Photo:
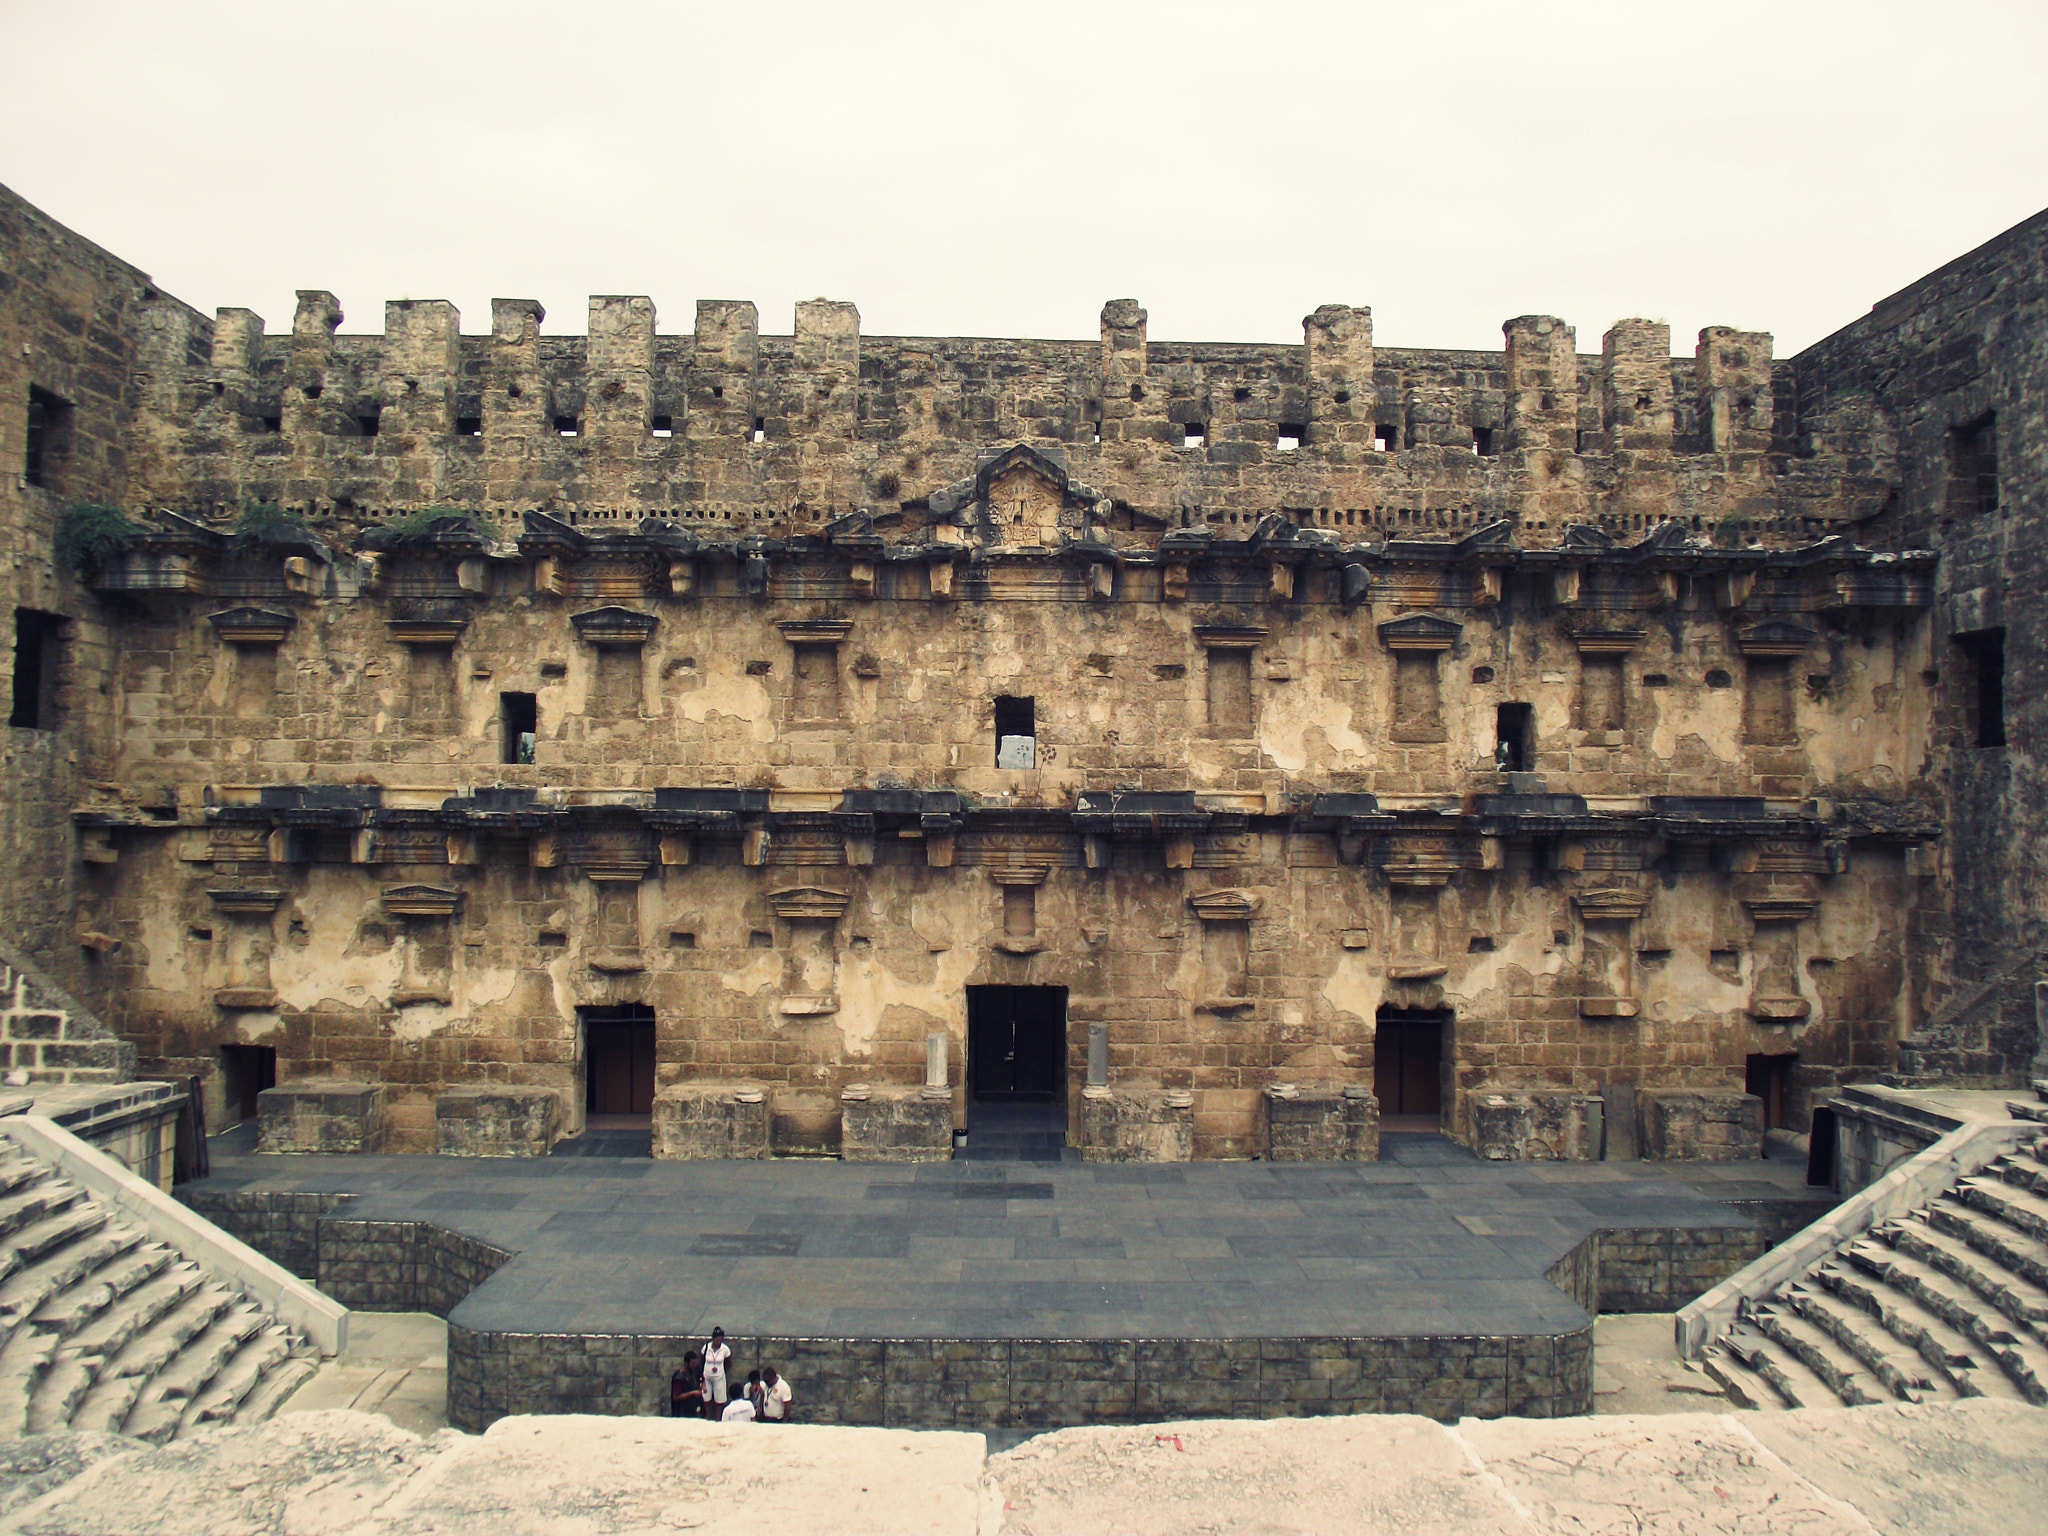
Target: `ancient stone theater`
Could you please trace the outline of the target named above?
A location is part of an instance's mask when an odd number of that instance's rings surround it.
[[[1086,1160],[1374,1158],[1381,1128],[1433,1129],[1494,1159],[1746,1157],[1851,1082],[2020,1082],[2037,1046],[2029,991],[2042,939],[2043,460],[2045,215],[1956,260],[1789,360],[1764,332],[1710,326],[1676,355],[1665,323],[1621,319],[1589,346],[1563,318],[1509,318],[1497,352],[1378,347],[1368,307],[1321,304],[1291,345],[1159,340],[1139,302],[1110,300],[1085,342],[865,336],[852,302],[805,301],[776,335],[748,301],[704,300],[677,321],[640,296],[592,297],[582,335],[547,333],[540,304],[502,298],[468,326],[448,302],[402,299],[350,330],[336,294],[304,290],[287,325],[236,307],[202,315],[8,193],[0,197],[0,577],[11,706],[0,820],[10,870],[5,935],[131,1044],[143,1076],[201,1079],[213,1128],[259,1112],[265,1148],[530,1156],[603,1127],[649,1127],[656,1157],[950,1158],[992,1106],[1025,1106]],[[60,1043],[8,1045],[30,1076],[61,1069]]]

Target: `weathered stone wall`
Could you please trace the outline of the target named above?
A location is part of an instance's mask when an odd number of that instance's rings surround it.
[[[2038,215],[1875,305],[1870,314],[1796,358],[1802,450],[1825,456],[1845,443],[1867,443],[1870,469],[1894,488],[1869,537],[1933,548],[1941,555],[1932,633],[1920,680],[1926,698],[1927,781],[1938,786],[1945,831],[1938,858],[1921,866],[1922,878],[1939,882],[1943,900],[1918,903],[1915,942],[1928,964],[1901,1022],[1937,1017],[1901,1066],[1920,1080],[2009,1086],[2025,1080],[2039,1046],[2029,993],[2048,944],[2048,867],[2038,853],[2048,829],[2048,779],[2042,760],[2048,725],[2048,620],[2038,599],[2048,574],[2048,329],[2040,322],[2048,297],[2048,215]],[[2003,631],[2003,740],[1983,740],[1980,730],[1979,637]],[[1994,979],[2007,983],[1981,1007],[1946,1007]]]
[[[593,298],[587,337],[541,337],[538,305],[501,299],[483,336],[438,301],[393,302],[378,336],[339,335],[340,302],[309,290],[286,336],[239,309],[205,320],[12,199],[0,220],[23,261],[2,325],[82,404],[68,494],[152,509],[150,532],[79,591],[47,567],[54,494],[9,488],[0,524],[68,632],[65,730],[3,801],[30,868],[67,884],[31,904],[71,968],[112,989],[109,1016],[151,1062],[208,1062],[223,1044],[275,1045],[283,1076],[385,1084],[391,1146],[430,1150],[436,1097],[458,1087],[557,1093],[565,1132],[583,1126],[581,1006],[652,1006],[660,1083],[760,1081],[777,1150],[835,1150],[847,1083],[918,1084],[926,1032],[948,1034],[960,1085],[968,985],[1067,987],[1066,1089],[1078,1128],[1086,1025],[1109,1026],[1111,1085],[1132,1100],[1190,1093],[1195,1156],[1268,1152],[1264,1090],[1284,1082],[1373,1087],[1378,1011],[1447,1010],[1442,1122],[1468,1136],[1475,1093],[1592,1095],[1615,1085],[1738,1093],[1750,1056],[1798,1057],[1778,1112],[1803,1126],[1810,1093],[1902,1066],[1896,1044],[1982,952],[2011,956],[2034,930],[2040,876],[2021,856],[2040,796],[2033,659],[2009,661],[2010,747],[1960,749],[1959,634],[1982,636],[2039,540],[2039,220],[1936,275],[1795,361],[1773,360],[1768,335],[1711,327],[1682,359],[1659,324],[1621,321],[1595,356],[1554,316],[1511,319],[1497,354],[1375,349],[1369,310],[1323,305],[1294,347],[1152,342],[1138,304],[1112,301],[1092,342],[864,338],[850,304],[799,305],[793,337],[762,336],[751,304],[702,303],[688,336],[663,336],[645,298]],[[1921,1051],[1935,1069],[2010,1073],[2033,1037],[2001,1016],[1969,1043]],[[1001,697],[1032,700],[1032,768],[996,767]],[[246,501],[276,501],[306,523],[249,548],[225,534]],[[2039,658],[2022,616],[2006,654]]]
[[[135,1046],[117,1036],[4,940],[0,940],[0,1054],[0,1065],[26,1083],[124,1082],[132,1076],[136,1058]]]
[[[205,325],[200,316],[155,290],[146,275],[82,239],[0,186],[0,710],[0,861],[8,869],[5,936],[93,1006],[105,1000],[91,947],[103,886],[88,879],[68,817],[94,779],[106,780],[118,698],[106,685],[111,637],[102,610],[52,558],[58,510],[73,500],[138,507],[129,476],[151,450],[136,408],[159,370],[182,372],[203,362],[203,352],[172,353],[159,321],[175,310],[182,326]],[[18,609],[59,621],[49,644],[36,729],[8,725],[14,700]],[[32,474],[28,436],[32,402],[51,408],[41,443],[40,474]]]

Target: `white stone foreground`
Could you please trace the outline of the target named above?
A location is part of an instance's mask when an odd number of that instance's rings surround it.
[[[105,1435],[53,1435],[0,1443],[0,1530],[59,1536],[664,1536],[672,1532],[990,1536],[995,1534],[1426,1533],[1431,1536],[1598,1536],[1602,1533],[1894,1533],[2017,1536],[2047,1530],[2048,1409],[1974,1401],[1759,1414],[1690,1414],[1464,1422],[1452,1428],[1412,1416],[1197,1422],[1059,1430],[991,1458],[977,1433],[583,1417],[507,1418],[479,1437],[445,1431],[423,1440],[374,1417],[340,1410],[287,1414],[263,1425],[208,1431],[160,1449]]]

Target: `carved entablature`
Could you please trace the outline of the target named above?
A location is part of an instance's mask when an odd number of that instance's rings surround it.
[[[1598,888],[1576,891],[1571,898],[1586,922],[1632,922],[1641,916],[1650,900],[1645,893],[1629,888]]]
[[[1463,853],[1457,840],[1446,837],[1396,837],[1387,849],[1380,869],[1392,886],[1424,889],[1444,887],[1464,866]]]
[[[851,632],[852,624],[850,620],[830,618],[811,618],[796,620],[783,620],[776,626],[790,644],[806,646],[835,646],[843,642]]]
[[[280,889],[268,887],[222,887],[208,889],[206,893],[210,901],[224,914],[249,917],[263,917],[273,913],[284,900],[285,892]]]
[[[1210,649],[1249,649],[1257,647],[1267,639],[1269,632],[1266,626],[1219,624],[1200,624],[1193,627],[1194,637],[1198,644]]]
[[[280,645],[296,624],[294,615],[244,606],[209,615],[209,622],[221,640],[230,645],[260,647]]]
[[[1572,636],[1573,643],[1581,655],[1626,655],[1640,648],[1646,633],[1642,628],[1604,628],[1575,631]]]
[[[395,642],[411,647],[453,645],[468,626],[470,616],[452,603],[423,603],[385,620],[387,631]]]
[[[1382,645],[1389,651],[1410,651],[1439,652],[1454,648],[1464,627],[1455,621],[1428,614],[1414,614],[1379,624],[1378,631]]]

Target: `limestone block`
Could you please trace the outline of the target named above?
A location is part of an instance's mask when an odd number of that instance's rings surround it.
[[[376,1152],[382,1150],[385,1134],[386,1089],[380,1084],[332,1079],[309,1079],[263,1090],[259,1097],[259,1152],[267,1153]]]
[[[479,1157],[546,1156],[559,1134],[560,1098],[554,1090],[495,1086],[456,1087],[439,1094],[435,1101],[436,1147],[440,1155]]]
[[[652,1115],[652,1154],[657,1160],[764,1159],[769,1156],[771,1115],[766,1088],[751,1084],[693,1082],[664,1087],[655,1094]]]
[[[1760,1098],[1733,1090],[1691,1089],[1644,1090],[1638,1093],[1640,1123],[1639,1140],[1642,1158],[1653,1160],[1732,1160],[1760,1158],[1762,1154],[1765,1109]]]
[[[1472,1144],[1482,1157],[1492,1160],[1525,1161],[1596,1161],[1600,1154],[1603,1101],[1594,1095],[1539,1090],[1535,1091],[1483,1094],[1472,1101]]]
[[[1277,1083],[1266,1090],[1269,1160],[1277,1162],[1326,1161],[1375,1161],[1378,1155],[1378,1101],[1364,1085],[1305,1086]]]
[[[1120,1090],[1108,1087],[1090,1087],[1082,1092],[1080,1142],[1083,1160],[1093,1162],[1179,1162],[1192,1160],[1194,1140],[1193,1094],[1184,1091]]]
[[[947,1088],[854,1085],[843,1091],[841,1098],[842,1120],[841,1156],[849,1161],[928,1162],[952,1159],[952,1094]]]

